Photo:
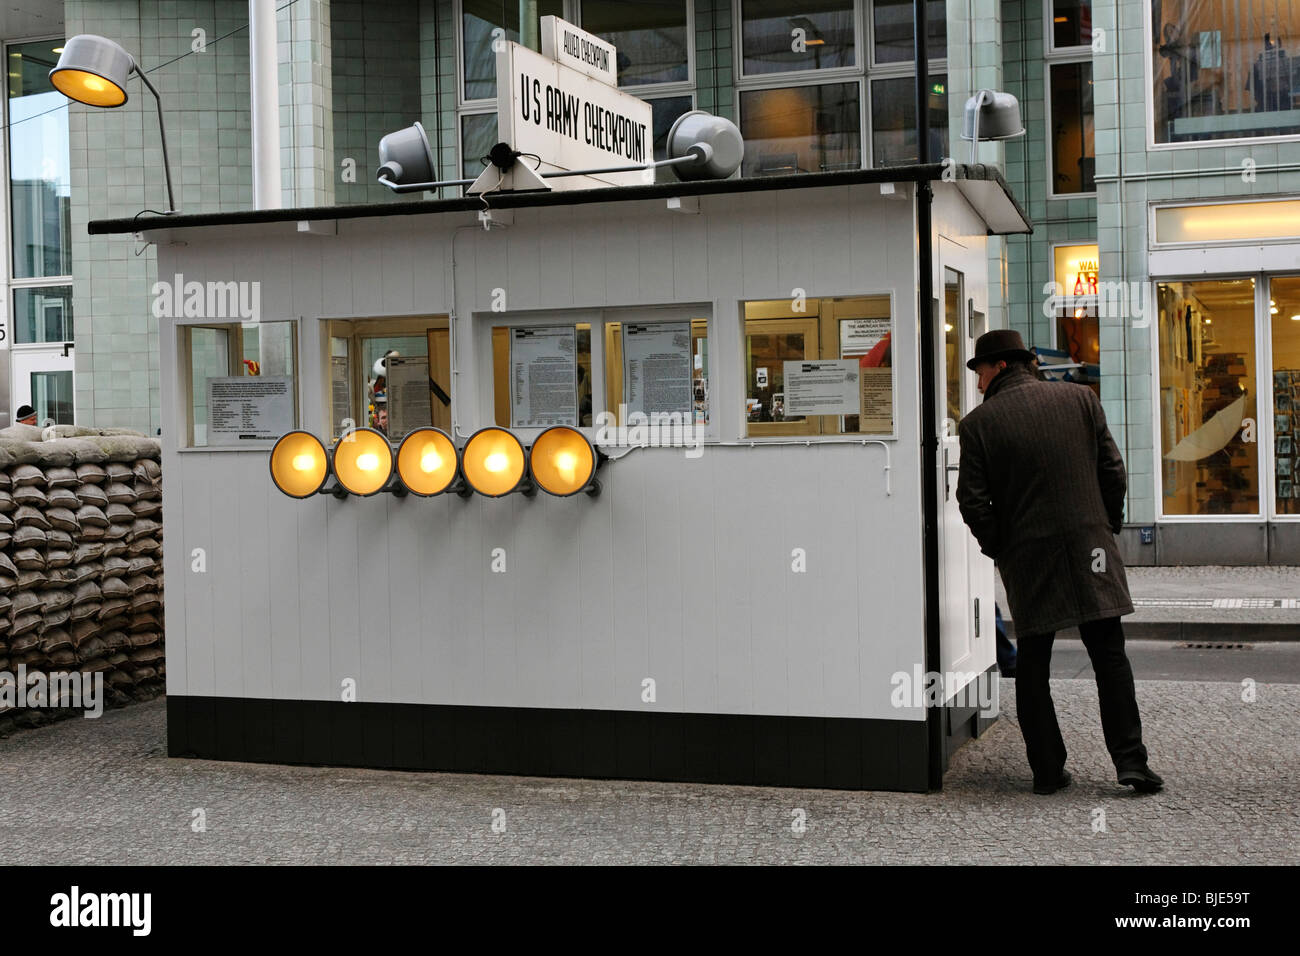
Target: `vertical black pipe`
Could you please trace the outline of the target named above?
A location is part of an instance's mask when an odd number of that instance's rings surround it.
[[[925,673],[939,673],[941,660],[937,472],[938,466],[936,341],[932,306],[933,286],[932,186],[929,171],[918,171],[916,186],[916,213],[918,248],[918,319],[920,326],[921,447],[924,591]],[[924,167],[931,163],[929,129],[928,30],[926,0],[913,0],[915,44],[916,113],[919,166]],[[927,773],[929,790],[942,789],[944,746],[943,708],[941,704],[927,709]]]

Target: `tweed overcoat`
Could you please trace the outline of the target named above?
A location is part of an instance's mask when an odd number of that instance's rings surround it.
[[[1114,537],[1121,530],[1126,483],[1125,466],[1108,428],[1100,401],[1087,385],[1041,381],[1027,367],[1008,366],[986,387],[984,400],[958,424],[961,453],[957,494],[960,511],[984,553],[993,558],[1001,575],[1018,636],[1052,632],[1085,622],[1133,613],[1125,571]]]

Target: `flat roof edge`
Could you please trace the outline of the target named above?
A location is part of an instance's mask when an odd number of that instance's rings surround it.
[[[606,203],[681,197],[894,182],[922,182],[951,179],[996,183],[1025,226],[1024,231],[1032,231],[1032,225],[996,167],[981,164],[952,166],[938,163],[831,172],[655,184],[590,189],[502,193],[490,196],[490,208],[506,209]],[[89,235],[110,235],[207,226],[352,219],[474,211],[485,208],[484,201],[476,196],[445,199],[221,212],[93,220],[86,226]]]

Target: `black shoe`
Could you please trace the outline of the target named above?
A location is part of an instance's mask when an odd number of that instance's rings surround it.
[[[1118,771],[1118,781],[1120,785],[1131,786],[1139,793],[1153,793],[1159,791],[1163,786],[1163,779],[1146,767]]]
[[[1072,775],[1067,771],[1063,770],[1059,778],[1055,782],[1042,783],[1035,781],[1033,788],[1034,793],[1040,795],[1049,795],[1070,786],[1072,782]]]

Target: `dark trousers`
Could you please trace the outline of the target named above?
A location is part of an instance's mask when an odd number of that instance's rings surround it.
[[[1124,636],[1119,616],[1081,624],[1079,629],[1094,669],[1098,691],[1102,726],[1106,745],[1117,771],[1147,767],[1147,752],[1143,744],[1132,670],[1124,648]],[[1056,716],[1049,685],[1051,654],[1055,632],[1022,636],[1018,642],[1016,701],[1018,721],[1025,741],[1028,759],[1036,781],[1054,781],[1064,769],[1067,754]]]

